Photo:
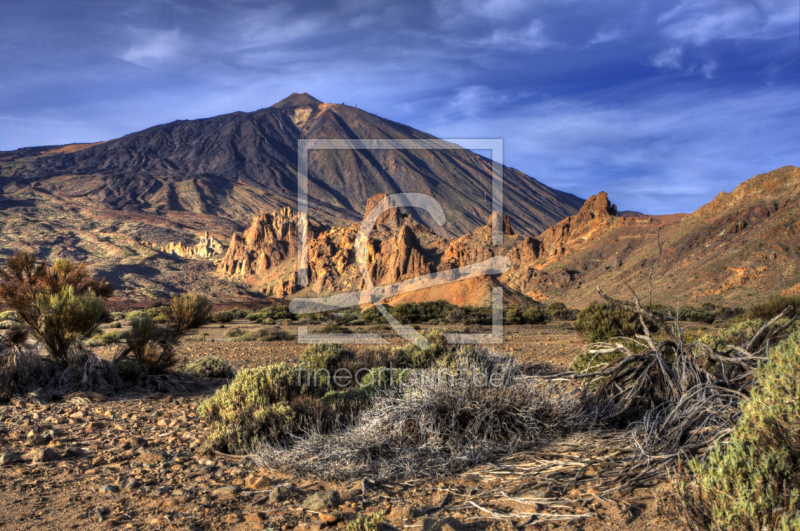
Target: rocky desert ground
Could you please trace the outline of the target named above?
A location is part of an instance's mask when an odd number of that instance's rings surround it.
[[[661,486],[637,490],[617,499],[588,492],[573,492],[557,500],[539,485],[513,494],[511,477],[502,473],[502,464],[481,467],[453,477],[425,478],[400,483],[326,482],[310,477],[296,477],[256,466],[248,457],[204,453],[201,446],[208,429],[195,413],[199,403],[214,392],[210,387],[208,392],[187,396],[123,396],[110,400],[80,394],[47,405],[19,398],[0,408],[0,528],[12,530],[112,529],[195,530],[227,529],[270,530],[344,528],[360,513],[384,512],[387,523],[398,529],[512,529],[527,518],[506,516],[535,513],[564,515],[562,520],[530,527],[534,529],[596,529],[669,530],[677,528],[655,512]],[[207,356],[218,356],[241,368],[297,359],[304,346],[293,340],[269,342],[231,342],[226,331],[261,327],[243,319],[223,325],[210,324],[196,330],[181,343],[180,352],[187,361]],[[505,326],[504,343],[497,348],[524,362],[545,363],[564,370],[585,343],[565,322],[542,325]],[[558,474],[559,462],[581,455],[582,441],[568,439],[551,448],[512,457],[512,461],[552,459],[551,473],[540,482],[546,487],[548,478]],[[96,348],[104,358],[110,356],[114,346]]]

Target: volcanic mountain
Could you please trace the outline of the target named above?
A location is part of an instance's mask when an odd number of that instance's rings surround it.
[[[221,221],[243,229],[254,215],[297,205],[298,139],[422,139],[436,142],[436,137],[345,104],[323,103],[307,94],[294,94],[273,106],[253,112],[238,112],[206,119],[172,122],[106,142],[38,151],[29,149],[0,154],[5,183],[13,182],[15,190],[26,187],[61,197],[87,200],[114,210],[160,215],[195,213],[195,220],[214,228]],[[309,157],[309,202],[312,218],[334,225],[361,220],[367,199],[379,193],[415,192],[428,194],[441,203],[448,219],[443,229],[452,236],[464,234],[481,225],[492,208],[491,160],[443,141],[439,150],[311,150]],[[554,190],[511,168],[503,168],[503,199],[505,211],[522,233],[532,235],[577,211],[582,202],[576,196]]]

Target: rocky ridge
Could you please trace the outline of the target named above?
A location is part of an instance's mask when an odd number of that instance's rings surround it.
[[[375,285],[384,285],[472,264],[498,256],[509,257],[510,269],[491,278],[472,279],[396,296],[391,302],[445,299],[458,304],[487,304],[489,287],[504,286],[507,296],[540,300],[558,300],[581,306],[596,298],[597,286],[621,296],[630,295],[627,286],[649,294],[649,269],[654,269],[654,295],[665,303],[678,296],[682,301],[745,304],[757,302],[775,292],[799,290],[800,270],[794,265],[800,256],[798,231],[800,187],[800,168],[786,167],[751,179],[729,194],[723,194],[696,212],[677,221],[669,217],[621,216],[604,191],[588,199],[576,214],[562,220],[535,237],[517,234],[508,216],[493,215],[473,232],[453,239],[442,238],[400,210],[383,213],[367,244],[368,267]],[[362,290],[366,286],[356,264],[354,244],[359,225],[311,230],[308,255],[310,286],[302,288],[296,284],[296,215],[285,209],[282,214],[256,218],[242,240],[235,235],[217,273],[235,276],[275,296],[313,296]],[[503,244],[492,245],[492,222],[503,223]],[[270,224],[269,238],[253,238]],[[378,194],[367,201],[370,208],[383,199]]]

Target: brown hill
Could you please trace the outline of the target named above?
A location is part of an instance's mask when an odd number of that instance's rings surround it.
[[[387,285],[434,272],[441,272],[501,256],[509,258],[510,268],[502,274],[393,295],[389,302],[445,299],[458,304],[487,304],[491,286],[503,285],[507,297],[517,302],[526,297],[543,301],[563,301],[578,308],[597,298],[596,287],[620,296],[629,296],[627,284],[644,296],[650,293],[649,271],[653,271],[652,293],[655,301],[667,304],[686,303],[753,304],[776,292],[800,290],[800,239],[797,227],[800,220],[800,169],[791,166],[757,176],[679,220],[670,216],[620,216],[604,192],[588,199],[579,212],[560,221],[535,238],[516,233],[508,217],[504,219],[504,243],[498,247],[491,244],[491,223],[455,239],[443,239],[404,215],[385,216],[368,242],[370,271],[376,285]],[[355,263],[354,242],[358,226],[312,231],[309,255],[309,287],[296,285],[296,215],[285,210],[277,227],[275,216],[258,217],[242,239],[235,236],[217,271],[223,275],[232,275],[275,296],[313,296],[362,290],[366,285]],[[261,241],[252,234],[288,234],[285,240],[272,236]]]

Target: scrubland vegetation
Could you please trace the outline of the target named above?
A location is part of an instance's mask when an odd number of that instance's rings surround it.
[[[78,391],[112,395],[130,390],[176,392],[207,388],[209,380],[226,381],[197,410],[212,432],[205,442],[205,451],[252,455],[262,466],[328,478],[402,478],[446,475],[575,434],[604,430],[624,434],[632,446],[617,470],[619,483],[633,485],[639,477],[670,479],[673,489],[659,503],[662,513],[692,529],[800,529],[800,330],[797,319],[800,297],[776,297],[746,310],[711,306],[671,308],[626,303],[606,297],[578,312],[560,303],[505,308],[503,318],[507,324],[539,324],[557,320],[570,322],[589,344],[560,375],[522,364],[483,347],[448,345],[443,335],[450,324],[482,325],[491,323],[491,309],[459,307],[442,301],[386,307],[393,317],[406,324],[429,324],[426,348],[410,345],[353,349],[334,344],[309,345],[296,363],[280,363],[238,371],[227,361],[208,357],[184,365],[175,348],[188,331],[210,322],[225,326],[242,319],[268,325],[280,322],[325,323],[322,332],[347,335],[353,326],[382,327],[385,319],[375,308],[295,316],[284,306],[270,306],[253,312],[237,309],[214,312],[207,298],[194,292],[173,297],[168,306],[108,315],[103,302],[114,290],[83,265],[62,259],[51,265],[38,262],[32,253],[17,253],[0,270],[0,298],[9,309],[0,315],[0,401],[31,393],[47,401]],[[225,333],[234,341],[284,341],[293,337],[275,326],[246,332],[235,326]],[[90,347],[112,345],[115,349],[112,360],[100,359]],[[353,529],[379,525],[379,517],[364,517],[350,523]],[[702,327],[713,322],[718,329],[686,333],[686,322]],[[110,323],[120,331],[98,331],[101,322]]]

